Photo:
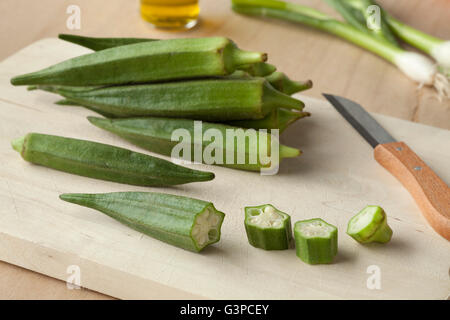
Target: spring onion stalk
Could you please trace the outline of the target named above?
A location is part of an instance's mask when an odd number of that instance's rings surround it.
[[[426,53],[435,59],[441,67],[442,66],[447,72],[450,72],[450,40],[443,40],[420,31],[412,27],[401,22],[388,14],[386,14],[382,7],[373,0],[343,0],[347,5],[360,12],[367,12],[367,5],[376,5],[381,9],[382,15],[392,31],[401,39],[407,43]],[[334,2],[340,2],[336,0],[324,0],[329,3]]]
[[[389,16],[388,19],[389,24],[394,31],[402,40],[424,52],[428,54],[434,58],[441,67],[449,74],[450,72],[450,40],[444,40],[437,38],[415,29],[399,21],[394,18]]]
[[[374,36],[362,31],[347,23],[342,22],[332,18],[314,9],[300,5],[276,0],[232,0],[233,6],[233,10],[239,13],[249,15],[274,18],[299,23],[333,34],[376,54],[395,65],[409,77],[420,84],[434,86],[441,96],[449,96],[449,84],[445,76],[439,73],[438,69],[434,62],[422,55],[414,52],[408,52],[388,41],[381,40]]]
[[[422,32],[407,25],[394,18],[385,12],[382,7],[373,0],[324,0],[329,4],[333,6],[350,24],[358,23],[363,29],[368,18],[367,14],[369,5],[375,5],[380,8],[381,18],[381,28],[377,30],[381,34],[388,40],[392,38],[394,32],[400,39],[433,57],[438,63],[438,73],[436,73],[434,84],[440,96],[450,96],[450,88],[448,80],[450,77],[450,41],[445,41]],[[408,58],[405,58],[406,67],[408,67]]]
[[[386,13],[379,5],[380,11],[379,22],[379,26],[372,26],[372,28],[368,27],[373,17],[373,12],[368,10],[370,6],[378,5],[372,0],[323,0],[337,10],[348,23],[361,31],[372,35],[383,41],[387,41],[399,48],[399,44],[386,19]]]

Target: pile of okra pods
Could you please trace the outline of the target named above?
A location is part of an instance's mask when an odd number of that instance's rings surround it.
[[[226,138],[225,130],[254,130],[258,141],[264,138],[269,152],[272,134],[257,129],[278,129],[280,133],[296,121],[311,114],[303,111],[304,103],[290,95],[312,87],[312,81],[299,82],[291,80],[267,61],[267,54],[240,50],[232,40],[221,37],[161,40],[128,38],[93,38],[70,35],[60,35],[61,39],[92,49],[94,53],[76,57],[39,71],[15,77],[10,81],[14,85],[27,85],[30,90],[43,90],[61,95],[62,99],[56,104],[79,106],[92,110],[104,117],[87,117],[90,123],[119,136],[142,148],[162,155],[173,156],[172,149],[176,144],[171,135],[176,129],[185,129],[193,138],[196,121],[202,120],[202,130],[215,129]],[[11,143],[26,161],[78,175],[139,186],[165,186],[213,180],[214,173],[187,168],[163,159],[113,146],[84,140],[37,133],[29,133]],[[170,194],[143,192],[118,192],[103,194],[62,194],[60,199],[98,210],[137,230],[167,243],[196,252],[220,240],[220,230],[225,215],[210,202]],[[245,208],[245,225],[250,245],[267,250],[282,250],[291,247],[292,234],[290,216],[269,205]],[[308,264],[330,263],[337,252],[337,228],[319,219],[296,222],[294,231],[297,255]],[[392,232],[387,224],[385,212],[380,207],[368,207],[351,220],[347,232],[359,242],[388,242]],[[259,161],[250,162],[249,148],[245,148],[245,163],[227,163],[224,158],[220,165],[243,170],[258,171],[267,166]],[[300,150],[279,144],[278,163],[281,159],[300,155]],[[240,152],[236,145],[224,142],[222,155]],[[212,142],[201,141],[203,150]]]

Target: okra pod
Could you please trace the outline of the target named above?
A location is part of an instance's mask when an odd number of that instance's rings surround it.
[[[159,41],[159,39],[140,38],[110,38],[88,37],[69,34],[59,34],[58,38],[96,51],[99,51],[111,48],[127,45],[144,42]],[[258,63],[244,65],[238,68],[247,72],[253,76],[259,76],[263,77],[271,74],[276,71],[276,67],[274,65],[262,62]]]
[[[249,243],[255,247],[267,250],[284,250],[289,248],[292,238],[291,221],[289,215],[276,209],[276,208],[269,204],[265,205],[248,207],[245,208],[245,227]]]
[[[303,81],[305,82],[294,81],[281,72],[275,72],[270,75],[266,77],[267,81],[276,89],[284,93],[289,95],[312,88],[313,84],[311,80]]]
[[[238,66],[260,62],[264,62],[267,58],[267,54],[240,50],[230,39],[219,37],[214,38],[201,38],[175,39],[137,43],[103,50],[73,58],[36,72],[15,77],[10,81],[14,85],[31,85],[36,84],[80,86],[110,85],[149,82],[227,75],[235,71]]]
[[[279,144],[279,158],[273,159],[274,163],[264,163],[260,161],[266,154],[269,158],[272,154],[271,145],[272,135],[249,129],[244,129],[222,124],[203,122],[186,119],[160,118],[139,118],[117,119],[107,119],[92,117],[87,118],[93,125],[115,134],[136,145],[153,152],[190,161],[202,161],[208,164],[215,164],[237,169],[256,171],[278,164],[282,158],[296,157],[300,155],[300,150]],[[209,133],[216,133],[223,142],[219,143],[214,139],[208,139],[202,138]],[[173,132],[183,133],[181,143],[172,139]],[[183,154],[176,152],[172,153],[175,146],[183,146]],[[206,160],[203,156],[207,151],[211,153],[211,160]],[[201,159],[196,159],[195,153],[199,148]],[[228,161],[231,154],[233,161]],[[229,133],[237,135],[229,137]]]
[[[255,78],[251,79],[216,79],[185,81],[165,83],[89,88],[85,90],[73,89],[73,87],[54,87],[54,90],[66,98],[78,104],[91,107],[116,117],[124,117],[151,116],[185,118],[210,121],[221,121],[247,119],[261,119],[272,111],[278,108],[285,108],[302,110],[304,106],[303,102],[280,92],[275,89],[263,78]]]
[[[387,217],[385,212],[380,206],[367,206],[356,215],[350,219],[347,229],[347,234],[349,235],[357,241],[361,243],[367,243],[374,242],[385,243],[390,242],[393,232],[387,223]]]
[[[234,126],[246,128],[263,129],[278,129],[281,134],[285,129],[296,121],[302,118],[312,115],[308,112],[298,111],[293,111],[281,108],[273,111],[268,115],[262,119],[252,120],[240,120],[230,121],[226,123]]]
[[[334,226],[327,223],[321,219],[317,218],[318,219],[313,219],[295,222],[294,233],[297,256],[303,261],[309,264],[326,264],[332,262],[337,253],[338,245],[338,241],[337,228]]]
[[[221,227],[225,214],[217,210],[212,203],[196,199],[168,194],[144,192],[117,192],[102,194],[63,194],[59,197],[65,201],[100,211],[123,224],[149,236],[172,245],[195,252],[199,252],[207,246],[220,241]]]
[[[177,165],[165,160],[109,145],[89,141],[35,133],[29,133],[25,137],[12,141],[12,147],[20,153],[23,159],[32,163],[74,174],[93,178],[140,186],[164,186],[182,184],[200,181],[208,181],[214,179],[214,173],[194,170]]]
[[[69,42],[91,49],[95,51],[100,51],[105,49],[143,42],[158,41],[158,39],[134,38],[108,38],[88,37],[69,34],[59,34],[58,37],[63,40]]]
[[[244,71],[250,75],[256,77],[264,77],[269,75],[273,73],[277,70],[276,66],[273,65],[265,62],[259,62],[261,63],[257,63],[246,65],[240,66],[239,69],[240,70]]]
[[[62,99],[55,102],[56,105],[65,106],[74,106],[83,107],[87,109],[95,112],[105,117],[110,118],[115,118],[115,116],[114,115],[107,112],[102,111],[102,110],[95,107],[93,107],[81,104],[82,103],[77,103],[67,99]]]

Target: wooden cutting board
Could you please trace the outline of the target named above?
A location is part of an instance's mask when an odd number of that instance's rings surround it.
[[[89,51],[55,39],[45,39],[29,46],[0,64],[0,259],[66,281],[68,266],[80,267],[82,286],[119,298],[149,298],[153,299],[178,298],[286,299],[337,298],[382,299],[445,299],[449,293],[450,243],[434,232],[428,225],[410,196],[395,179],[374,161],[371,148],[326,102],[302,96],[313,116],[300,122],[286,131],[282,139],[285,144],[301,148],[305,152],[301,157],[284,161],[277,176],[268,176],[211,166],[191,165],[196,168],[215,171],[215,181],[161,189],[129,186],[75,176],[27,163],[10,147],[10,141],[29,132],[40,132],[103,142],[143,151],[91,125],[84,119],[90,112],[81,108],[53,105],[59,97],[43,92],[28,92],[22,87],[12,87],[8,80],[14,75],[32,71]],[[160,191],[213,201],[216,207],[227,214],[222,230],[222,240],[199,255],[173,247],[138,233],[95,211],[60,201],[57,195],[67,192],[107,192],[132,191]],[[271,203],[292,216],[293,222],[318,216],[339,228],[339,253],[334,264],[310,266],[300,261],[293,250],[269,252],[253,248],[247,242],[243,222],[243,206]],[[450,131],[430,127],[383,116],[375,116],[398,140],[405,140],[448,184],[450,180]],[[394,236],[388,245],[360,245],[344,233],[350,217],[369,204],[381,205],[387,211]],[[381,289],[369,289],[372,275],[373,265],[379,271]]]

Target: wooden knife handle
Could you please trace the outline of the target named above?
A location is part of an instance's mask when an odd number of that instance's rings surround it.
[[[374,150],[374,156],[378,163],[379,163],[400,181],[413,197],[432,228],[445,238],[450,241],[450,189],[444,181],[439,178],[435,172],[430,168],[403,142],[395,142],[378,145]]]

